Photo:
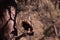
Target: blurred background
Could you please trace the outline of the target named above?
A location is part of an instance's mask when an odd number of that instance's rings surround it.
[[[17,3],[17,13],[18,13],[16,21],[18,23],[16,23],[18,30],[18,35],[20,35],[24,33],[25,31],[23,27],[22,26],[22,21],[28,22],[32,27],[33,29],[34,35],[31,36],[27,35],[25,37],[21,37],[20,40],[60,40],[60,0],[18,0]]]

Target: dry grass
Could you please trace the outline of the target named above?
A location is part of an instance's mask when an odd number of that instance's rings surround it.
[[[60,19],[56,16],[59,16],[58,13],[60,14],[60,12],[59,11],[55,9],[55,7],[51,1],[49,0],[37,0],[37,3],[33,2],[36,4],[32,5],[24,5],[26,6],[22,5],[18,5],[18,7],[22,6],[24,7],[21,7],[22,11],[21,10],[17,16],[18,20],[17,23],[18,31],[18,35],[22,34],[25,30],[24,29],[21,24],[23,20],[26,20],[29,24],[29,21],[32,21],[31,22],[31,24],[33,28],[34,35],[32,37],[31,35],[31,39],[28,35],[26,37],[22,37],[20,40],[58,40],[60,39],[54,36],[54,38],[52,35],[48,37],[47,35],[47,37],[43,34],[45,30],[49,28],[52,24],[52,20],[53,22],[54,20],[55,24],[53,24],[53,25],[57,24],[56,28],[57,27],[59,23],[56,23],[56,22]],[[31,19],[32,20],[29,20],[29,18],[30,15]],[[44,39],[40,39],[43,37],[44,37]],[[33,4],[32,2],[31,4]],[[38,2],[39,2],[40,3],[38,3]],[[38,8],[37,6],[38,5]],[[34,11],[33,12],[33,10],[34,10]],[[27,39],[27,38],[28,38],[29,39]]]

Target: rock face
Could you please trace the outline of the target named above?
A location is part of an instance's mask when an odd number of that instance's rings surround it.
[[[18,14],[17,17],[17,21],[16,19],[17,23],[17,25],[16,23],[18,30],[18,35],[23,35],[21,34],[25,33],[25,36],[21,37],[20,40],[59,40],[59,35],[58,37],[56,33],[58,32],[54,29],[56,29],[59,30],[56,28],[60,27],[58,25],[60,24],[56,22],[60,19],[60,18],[56,17],[58,16],[57,13],[59,13],[60,15],[60,13],[57,9],[56,11],[54,4],[50,1],[52,0],[18,0],[17,9]],[[27,31],[23,29],[25,28],[22,26],[22,23],[23,21],[29,24],[30,25],[31,25],[32,29],[33,27],[32,33],[33,31],[33,35],[29,35],[30,32],[31,34],[30,28],[26,28],[29,29]],[[45,32],[46,31],[47,29],[47,32]],[[44,35],[44,31],[45,33]],[[46,35],[47,34],[49,35]],[[56,38],[56,36],[57,36],[57,37]],[[29,26],[28,26],[28,27],[29,27]]]

